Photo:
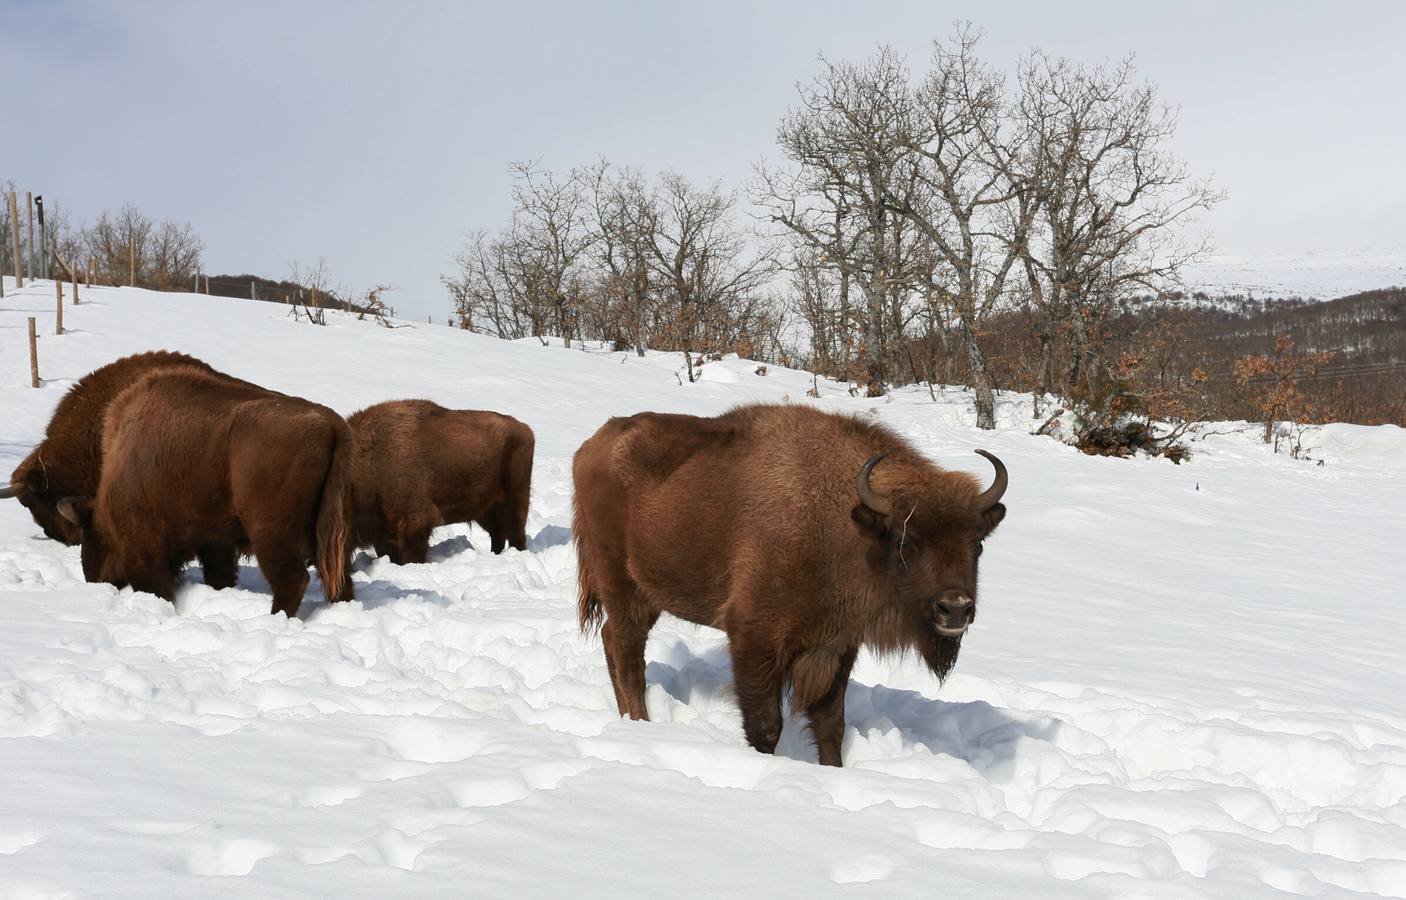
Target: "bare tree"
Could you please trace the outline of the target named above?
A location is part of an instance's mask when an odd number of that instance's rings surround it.
[[[916,226],[933,247],[934,263],[928,270],[927,296],[944,300],[955,312],[955,326],[965,348],[975,399],[978,428],[994,428],[994,399],[992,378],[980,336],[985,319],[1007,294],[1007,280],[1024,247],[1038,204],[1038,194],[1030,188],[1030,176],[1020,166],[1025,135],[1010,125],[1002,75],[976,58],[977,31],[964,26],[948,44],[935,43],[930,71],[913,93],[909,114],[901,123],[903,146],[912,153],[911,160],[921,190],[891,200],[893,207]]]
[[[1214,205],[1223,196],[1206,182],[1191,179],[1186,166],[1165,150],[1176,128],[1174,110],[1158,100],[1155,86],[1137,83],[1131,59],[1112,66],[1081,67],[1036,51],[1021,65],[1016,113],[1028,139],[1029,167],[1037,172],[1041,214],[1034,235],[1024,244],[1023,264],[1031,297],[1038,310],[1040,357],[1036,394],[1039,399],[1056,388],[1052,349],[1058,332],[1064,331],[1068,351],[1062,386],[1070,390],[1099,374],[1101,330],[1111,313],[1134,292],[1160,292],[1184,264],[1206,250],[1204,242],[1184,242],[1178,229],[1197,213]]]
[[[115,217],[105,210],[94,224],[75,236],[65,237],[65,223],[56,222],[57,250],[65,261],[82,256],[91,256],[95,261],[101,277],[111,284],[130,284],[160,290],[186,289],[200,268],[204,244],[191,225],[167,220],[157,223],[127,203]]]
[[[297,298],[291,298],[294,304],[293,314],[295,318],[299,318],[299,306],[312,324],[326,325],[325,307],[330,279],[325,257],[319,257],[311,265],[304,265],[295,260],[289,262],[289,281],[298,287]]]
[[[507,338],[561,334],[566,343],[579,336],[632,345],[641,355],[647,346],[698,351],[741,350],[779,346],[780,321],[765,290],[774,271],[774,254],[748,237],[736,222],[736,197],[715,184],[702,189],[671,173],[649,180],[635,170],[617,170],[604,160],[559,179],[532,166],[515,167],[513,223],[492,239],[482,232],[471,235],[456,260],[457,272],[443,277],[462,327],[487,330]]]
[[[799,105],[784,116],[776,137],[789,167],[759,167],[752,200],[811,255],[808,259],[834,267],[839,276],[839,303],[849,311],[851,287],[857,287],[862,300],[855,314],[862,316],[864,382],[869,395],[881,394],[896,372],[893,356],[902,320],[895,322],[894,310],[902,308],[910,294],[910,262],[921,254],[914,248],[919,236],[895,207],[912,202],[917,185],[907,151],[902,145],[902,123],[908,116],[908,70],[900,57],[890,48],[882,48],[874,57],[859,64],[822,61],[825,70],[811,83],[800,87]]]
[[[529,302],[544,309],[543,321],[570,346],[575,326],[574,312],[581,302],[580,263],[593,238],[587,223],[588,203],[584,184],[575,172],[559,182],[552,174],[531,163],[516,163],[512,167],[514,181],[513,194],[517,212],[511,233],[515,260],[525,284],[529,286]]]
[[[591,245],[597,268],[596,332],[604,339],[632,345],[639,356],[643,356],[649,343],[654,300],[657,294],[652,261],[659,219],[657,205],[645,177],[635,169],[614,170],[608,161],[601,160],[581,172],[592,198],[595,239]]]
[[[752,337],[749,330],[766,298],[763,292],[776,268],[771,252],[753,250],[735,222],[736,197],[715,183],[700,189],[678,175],[667,172],[659,177],[656,206],[658,213],[649,243],[650,261],[661,296],[656,314],[664,320],[661,329],[665,340],[678,349],[708,351],[732,349],[739,340]]]
[[[160,290],[186,289],[200,269],[201,255],[204,248],[203,242],[189,223],[179,223],[167,220],[155,227],[150,239],[148,257],[145,261],[145,285]]]

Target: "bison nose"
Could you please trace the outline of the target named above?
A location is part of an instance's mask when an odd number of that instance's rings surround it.
[[[936,604],[939,613],[949,625],[965,625],[974,619],[974,599],[959,590],[948,590],[943,592]]]

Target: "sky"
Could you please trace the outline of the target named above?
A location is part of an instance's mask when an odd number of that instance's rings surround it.
[[[191,222],[205,241],[207,271],[285,277],[291,264],[325,257],[334,283],[356,292],[379,282],[399,288],[386,299],[404,316],[445,320],[451,306],[439,282],[468,231],[505,225],[510,209],[508,165],[526,159],[560,171],[606,156],[614,162],[742,188],[760,160],[777,160],[775,125],[819,68],[818,58],[861,59],[883,43],[899,48],[921,72],[934,39],[948,36],[959,19],[983,27],[982,56],[1008,70],[1031,47],[1088,64],[1134,55],[1139,70],[1181,114],[1172,150],[1230,196],[1200,222],[1220,253],[1245,256],[1383,249],[1406,245],[1406,3],[1085,3],[803,2],[753,3],[542,3],[88,2],[84,0],[0,0],[0,178],[57,199],[70,215],[84,221],[129,201],[150,216]]]

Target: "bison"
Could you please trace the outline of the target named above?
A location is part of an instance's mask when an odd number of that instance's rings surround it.
[[[184,561],[208,548],[249,547],[273,590],[271,611],[295,615],[308,582],[307,559],[314,559],[329,600],[350,599],[352,592],[348,567],[350,482],[355,444],[345,420],[326,407],[235,381],[194,366],[174,366],[153,370],[117,395],[107,407],[102,428],[102,474],[94,497],[68,497],[58,503],[58,511],[82,530],[82,567],[87,580],[127,585],[173,600],[175,575]]]
[[[382,402],[354,414],[347,420],[357,441],[353,507],[353,525],[356,546],[370,545],[397,564],[426,562],[430,535],[435,526],[455,522],[476,522],[489,532],[492,552],[499,553],[507,546],[526,550],[526,524],[535,441],[532,429],[516,419],[495,412],[447,409],[425,399]]]
[[[782,728],[782,691],[789,683],[793,708],[805,709],[821,764],[841,765],[845,690],[861,644],[883,651],[916,650],[940,679],[946,676],[957,658],[962,635],[975,618],[978,562],[984,540],[1005,516],[1006,467],[994,455],[977,450],[995,466],[995,481],[986,489],[970,474],[942,470],[895,433],[879,424],[803,406],[750,405],[713,418],[651,413],[611,419],[583,444],[573,459],[574,534],[578,555],[581,630],[599,626],[619,711],[633,719],[646,719],[644,648],[649,631],[662,612],[726,631],[733,664],[735,688],[747,741],[760,752],[773,752]]]
[[[58,514],[58,501],[73,495],[95,496],[101,471],[103,418],[108,405],[120,392],[153,370],[177,366],[192,367],[211,374],[220,374],[197,358],[176,352],[158,351],[127,356],[97,369],[80,379],[60,400],[46,430],[45,437],[14,470],[9,485],[0,489],[0,498],[18,498],[48,537],[74,546],[82,542],[81,530]]]

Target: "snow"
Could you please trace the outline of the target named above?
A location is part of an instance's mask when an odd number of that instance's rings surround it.
[[[1345,253],[1316,252],[1259,256],[1215,255],[1186,268],[1182,280],[1188,289],[1216,296],[1247,295],[1257,299],[1306,298],[1329,300],[1365,291],[1393,287],[1406,287],[1406,245]]]
[[[37,440],[58,397],[80,375],[123,354],[162,347],[190,352],[225,371],[350,412],[383,398],[427,396],[450,406],[497,409],[525,420],[538,435],[528,551],[490,555],[485,534],[456,527],[437,531],[430,564],[400,567],[360,554],[354,603],[327,607],[315,579],[298,620],[268,615],[267,585],[247,559],[237,589],[210,591],[190,569],[176,603],[82,581],[78,551],[44,539],[17,503],[0,508],[0,896],[372,896],[746,894],[1103,897],[1406,896],[1406,704],[1402,693],[1401,547],[1406,544],[1406,433],[1395,427],[1326,426],[1308,437],[1324,466],[1271,453],[1245,423],[1207,429],[1187,464],[1087,457],[1049,438],[1032,437],[1029,397],[1000,395],[997,432],[978,432],[963,390],[914,388],[875,401],[821,378],[814,402],[809,374],[731,358],[705,362],[700,381],[688,384],[681,354],[612,353],[601,347],[500,341],[431,325],[391,330],[336,314],[325,329],[292,321],[275,304],[94,287],[64,313],[68,334],[52,337],[53,284],[15,289],[8,279],[0,310],[0,466],[7,472]],[[1011,470],[1008,518],[986,545],[980,611],[952,677],[941,686],[915,660],[860,656],[846,702],[845,769],[820,768],[804,730],[790,720],[775,757],[754,753],[743,740],[722,634],[664,617],[647,646],[650,723],[618,719],[598,638],[576,631],[574,552],[569,542],[571,453],[607,417],[646,409],[713,414],[744,400],[807,402],[888,421],[944,464],[990,477],[977,446],[999,453]],[[23,316],[39,317],[42,390],[29,389]]]

